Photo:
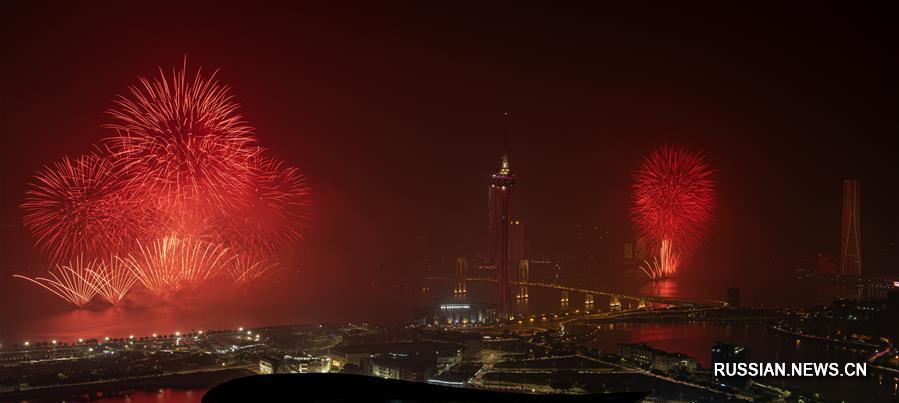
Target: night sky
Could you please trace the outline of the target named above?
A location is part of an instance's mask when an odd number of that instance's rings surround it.
[[[113,97],[138,79],[181,64],[186,54],[191,68],[220,69],[217,77],[232,88],[247,121],[255,127],[262,146],[305,171],[315,192],[315,222],[305,248],[312,259],[352,258],[343,275],[352,276],[382,264],[382,271],[398,278],[419,269],[421,259],[482,253],[486,235],[486,187],[508,137],[512,168],[519,177],[513,209],[527,225],[528,253],[617,255],[633,235],[629,218],[630,176],[643,156],[665,142],[703,151],[716,172],[720,197],[718,215],[698,259],[731,270],[753,270],[750,262],[769,257],[808,259],[820,252],[839,253],[841,179],[851,177],[861,179],[864,270],[872,274],[897,275],[895,242],[899,242],[899,78],[895,12],[875,9],[795,8],[747,9],[720,5],[614,8],[529,8],[513,3],[486,8],[479,3],[423,2],[414,8],[286,8],[261,4],[132,7],[43,4],[24,6],[24,2],[3,11],[2,182],[3,266],[22,270],[38,258],[21,223],[21,204],[30,176],[46,163],[84,153],[111,132],[100,128]],[[577,231],[610,233],[577,242]],[[310,279],[329,274],[307,267]]]

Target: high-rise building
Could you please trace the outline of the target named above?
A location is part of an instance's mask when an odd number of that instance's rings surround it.
[[[844,276],[861,276],[861,271],[860,222],[860,209],[859,184],[857,180],[853,179],[848,179],[843,181],[842,224],[841,251],[840,274]]]
[[[488,227],[487,258],[494,263],[497,271],[499,305],[501,314],[505,318],[510,312],[509,272],[510,258],[510,232],[511,192],[516,180],[515,176],[511,171],[507,155],[503,154],[500,170],[491,176],[491,181],[488,191]]]

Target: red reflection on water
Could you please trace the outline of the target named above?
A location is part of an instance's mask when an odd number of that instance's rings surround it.
[[[656,281],[652,281],[643,285],[639,291],[640,295],[650,295],[666,297],[671,297],[680,296],[678,293],[678,283],[671,279],[665,279],[667,280]]]
[[[634,324],[619,323],[598,326],[602,336],[597,338],[594,345],[604,351],[611,352],[618,352],[618,343],[645,343],[655,348],[671,352],[682,352],[694,358],[703,366],[709,367],[711,356],[711,346],[717,341],[726,341],[741,344],[751,345],[760,340],[774,341],[775,339],[766,334],[764,327],[736,325],[710,325],[698,323],[658,324]],[[754,351],[763,356],[776,355],[776,349],[773,345],[769,351]]]
[[[154,391],[142,391],[130,392],[126,394],[117,396],[112,396],[96,400],[96,402],[107,403],[156,403],[160,402],[173,403],[191,403],[200,402],[206,390],[192,389],[183,390],[179,389],[164,388]]]

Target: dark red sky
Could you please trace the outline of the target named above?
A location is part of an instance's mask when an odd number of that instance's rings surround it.
[[[867,271],[896,274],[895,242],[899,241],[899,140],[899,67],[893,10],[809,8],[744,9],[737,7],[526,8],[514,3],[486,8],[477,3],[383,9],[282,7],[251,2],[235,7],[216,4],[138,7],[43,4],[24,6],[22,1],[3,12],[2,205],[4,265],[24,264],[30,240],[21,227],[19,206],[30,174],[62,156],[81,154],[109,133],[100,128],[112,99],[140,75],[153,75],[157,66],[172,67],[188,55],[190,65],[221,69],[218,78],[231,86],[247,120],[256,127],[260,143],[307,172],[317,195],[316,221],[309,245],[311,253],[354,257],[353,270],[366,270],[379,262],[395,273],[407,273],[424,257],[480,253],[485,238],[487,176],[497,167],[505,133],[510,134],[512,167],[520,177],[514,206],[528,225],[529,251],[555,254],[594,253],[605,248],[597,241],[572,243],[577,225],[610,230],[610,249],[617,253],[631,234],[628,206],[630,175],[641,157],[665,141],[703,150],[718,173],[721,210],[704,253],[720,265],[772,256],[800,258],[838,249],[841,178],[854,176],[862,181],[863,243]]]

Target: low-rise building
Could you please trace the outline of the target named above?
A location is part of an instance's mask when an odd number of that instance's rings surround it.
[[[682,353],[673,353],[654,348],[644,343],[623,343],[619,345],[619,355],[626,360],[641,367],[656,369],[664,372],[668,372],[676,370],[683,370],[692,371],[698,369],[698,364],[695,359]]]
[[[259,374],[269,374],[282,373],[286,372],[283,364],[284,360],[276,357],[267,356],[260,357],[259,364]]]
[[[694,371],[698,368],[698,364],[696,360],[682,353],[676,353],[662,352],[655,354],[651,365],[653,369],[657,369],[665,372],[669,372],[677,370]]]
[[[287,356],[284,361],[284,365],[288,373],[316,373],[329,372],[330,360],[328,357],[296,356]]]
[[[498,318],[497,313],[497,306],[494,304],[484,304],[452,302],[426,306],[417,307],[415,312],[417,320],[424,325],[456,325],[479,324],[489,324],[496,323]]]
[[[430,376],[434,374],[436,366],[436,360],[421,357],[417,358],[412,358],[405,356],[397,356],[389,354],[385,354],[371,359],[371,374],[375,376],[391,379],[395,379],[419,382],[425,382]]]
[[[619,355],[624,359],[642,367],[651,367],[655,354],[662,351],[654,348],[644,343],[621,343],[619,346]]]
[[[329,353],[330,363],[330,372],[341,372],[347,364],[361,369],[362,373],[371,374],[371,359],[384,355],[391,355],[395,357],[404,357],[410,360],[433,360],[437,367],[448,367],[461,361],[461,345],[454,343],[449,343],[417,340],[419,341],[396,343],[360,344],[339,346],[332,348]]]

